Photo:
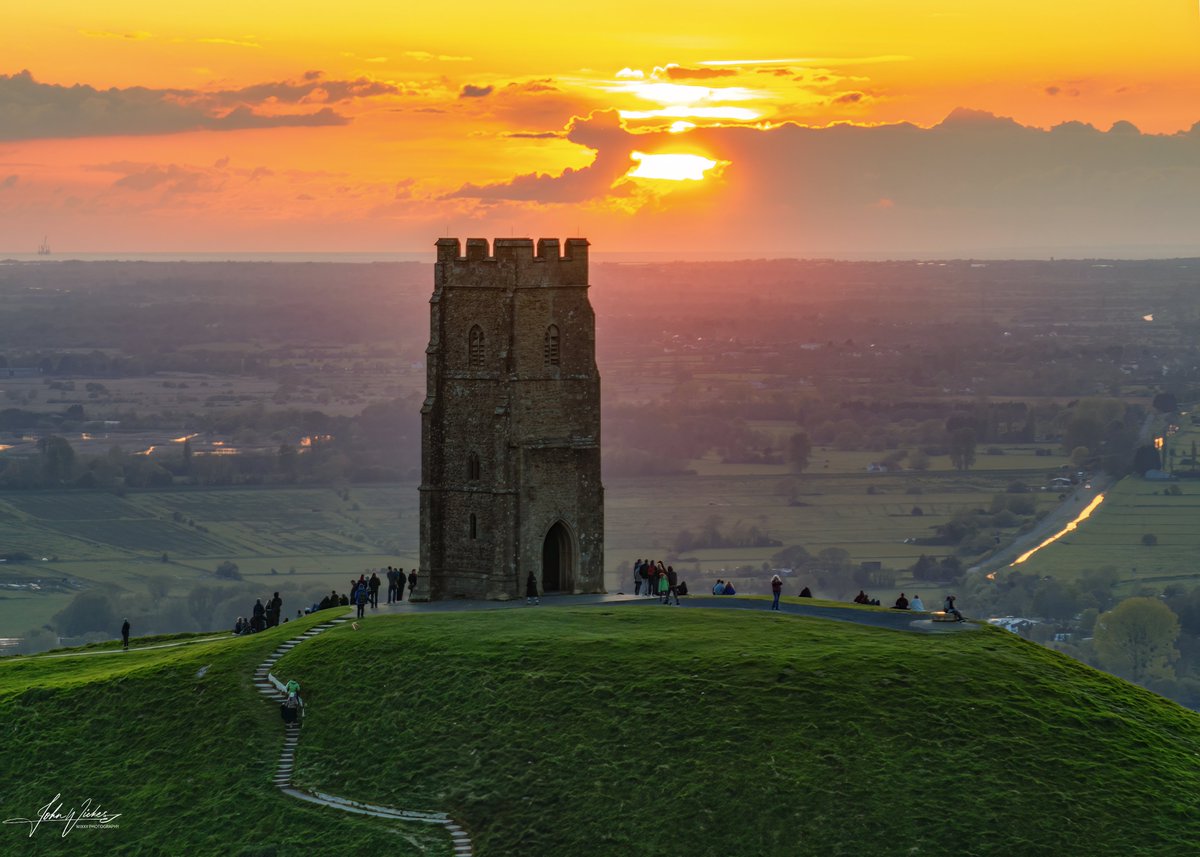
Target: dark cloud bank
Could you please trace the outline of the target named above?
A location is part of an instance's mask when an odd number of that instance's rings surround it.
[[[984,112],[958,109],[932,129],[907,124],[867,127],[841,125],[818,129],[787,125],[768,130],[735,127],[698,130],[685,135],[632,134],[622,129],[611,111],[573,122],[567,138],[597,151],[592,165],[556,176],[528,174],[502,184],[462,186],[453,196],[493,201],[514,200],[572,204],[604,196],[631,166],[630,151],[703,151],[731,162],[714,189],[717,205],[707,206],[698,228],[735,239],[744,247],[792,247],[798,251],[847,252],[862,250],[997,252],[1015,248],[1112,249],[1163,246],[1200,249],[1195,223],[1200,207],[1200,124],[1173,135],[1144,135],[1128,122],[1118,122],[1106,131],[1072,121],[1044,131]],[[645,225],[663,215],[648,210],[641,215]]]
[[[237,130],[255,128],[332,126],[348,124],[350,120],[327,105],[359,98],[399,93],[393,85],[363,78],[351,81],[323,80],[319,72],[308,72],[300,82],[268,82],[233,90],[211,92],[188,89],[156,89],[141,87],[99,89],[83,84],[68,86],[38,82],[28,70],[12,75],[0,75],[0,140],[166,134],[199,130]],[[266,102],[290,107],[298,112],[267,115],[260,110]]]

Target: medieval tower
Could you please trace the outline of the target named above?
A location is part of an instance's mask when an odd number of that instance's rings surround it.
[[[603,490],[600,478],[600,382],[595,360],[594,314],[588,299],[588,241],[568,238],[562,255],[557,240],[532,239],[496,239],[490,256],[486,239],[467,239],[465,257],[456,238],[439,239],[427,353],[427,392],[422,411],[422,483],[420,489],[420,566],[417,598],[523,598],[527,576],[532,571],[544,593],[603,592]]]

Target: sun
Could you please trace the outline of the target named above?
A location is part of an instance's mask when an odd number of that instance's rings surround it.
[[[691,154],[649,154],[634,150],[629,157],[638,164],[628,173],[629,177],[681,181],[702,181],[705,177],[706,172],[717,166],[719,162],[699,155]]]

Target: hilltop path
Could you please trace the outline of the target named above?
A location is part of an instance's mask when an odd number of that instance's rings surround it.
[[[920,633],[961,631],[976,628],[975,623],[933,623],[929,614],[878,608],[869,608],[816,599],[811,602],[786,596],[781,600],[779,613],[795,616],[819,618],[894,630]],[[376,610],[367,609],[366,616],[394,614],[413,614],[508,609],[531,609],[522,598],[508,601],[457,600],[412,603],[407,601],[381,606]],[[598,605],[661,606],[660,599],[617,593],[588,595],[542,595],[540,607],[581,606]],[[681,607],[735,609],[770,612],[770,601],[761,596],[715,596],[705,593],[682,596]]]

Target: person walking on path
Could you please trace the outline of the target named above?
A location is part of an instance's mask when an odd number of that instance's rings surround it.
[[[128,650],[129,644],[130,624],[127,618],[125,618],[121,628],[122,642],[123,650]]]
[[[354,592],[353,599],[357,610],[356,617],[360,619],[364,617],[364,613],[365,607],[369,599],[369,588],[365,582],[360,582]]]
[[[409,593],[409,601],[413,601],[413,594],[417,585],[417,569],[413,568],[408,575]],[[400,587],[404,587],[402,583]]]
[[[771,609],[778,611],[783,582],[780,576],[777,574],[772,576],[771,584],[773,599]]]
[[[527,604],[540,604],[537,582],[534,573],[530,570],[526,583]]]
[[[376,572],[372,572],[368,585],[372,609],[377,609],[378,605],[378,594],[381,584],[381,582]]]

